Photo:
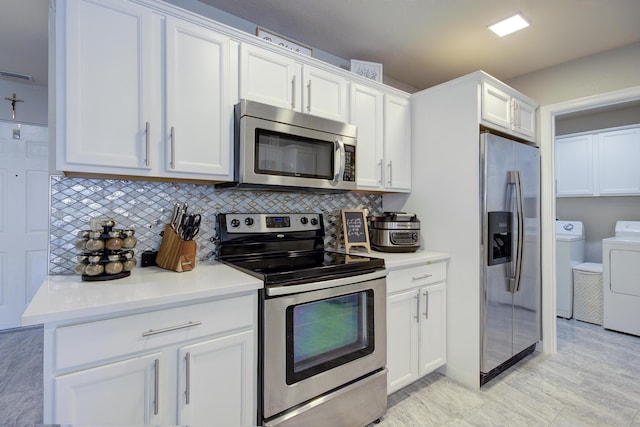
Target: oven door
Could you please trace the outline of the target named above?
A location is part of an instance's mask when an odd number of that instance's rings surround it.
[[[354,276],[351,284],[342,286],[265,299],[263,315],[263,418],[267,419],[286,410],[383,368],[386,364],[386,277],[358,282],[358,276]]]

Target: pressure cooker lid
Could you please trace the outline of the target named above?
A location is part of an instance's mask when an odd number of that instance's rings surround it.
[[[416,214],[403,212],[385,212],[380,216],[371,216],[370,218],[371,222],[415,222],[419,223],[419,221]]]

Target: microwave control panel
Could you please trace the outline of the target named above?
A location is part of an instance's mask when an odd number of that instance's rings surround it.
[[[345,167],[343,175],[343,181],[356,182],[356,169],[355,146],[353,145],[345,144],[344,149],[345,147]]]

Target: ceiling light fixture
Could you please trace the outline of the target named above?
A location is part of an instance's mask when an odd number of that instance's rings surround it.
[[[503,37],[507,35],[527,27],[530,25],[519,13],[509,18],[503,20],[493,25],[488,28],[500,37]]]

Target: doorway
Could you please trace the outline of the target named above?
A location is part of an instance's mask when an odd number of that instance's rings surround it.
[[[542,193],[552,195],[554,197],[542,197],[542,255],[543,311],[542,315],[543,341],[543,351],[547,353],[553,353],[557,352],[556,321],[555,240],[556,201],[555,196],[555,149],[556,119],[564,115],[587,111],[632,102],[640,102],[640,86],[629,88],[541,107],[540,114],[540,141],[542,161]]]

